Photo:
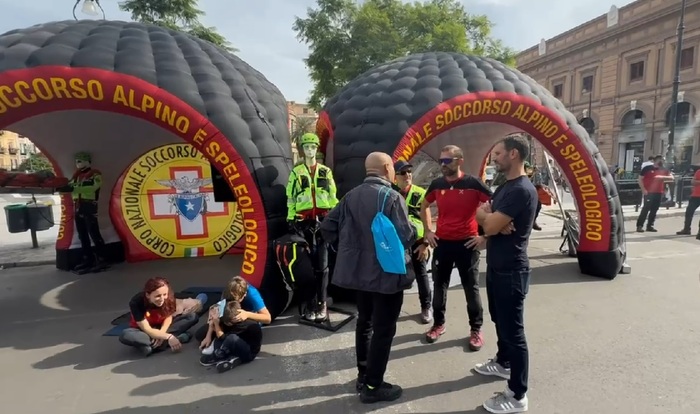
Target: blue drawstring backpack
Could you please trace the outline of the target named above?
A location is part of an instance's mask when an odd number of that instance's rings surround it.
[[[377,258],[384,272],[398,274],[406,274],[406,269],[405,250],[394,225],[384,213],[384,209],[387,198],[390,192],[388,188],[382,187],[379,191],[377,203],[378,205],[378,210],[371,224],[371,229],[373,236]],[[382,201],[382,192],[384,193]]]

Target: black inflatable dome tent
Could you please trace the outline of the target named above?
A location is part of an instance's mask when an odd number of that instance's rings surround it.
[[[360,183],[364,175],[364,157],[372,151],[383,151],[393,155],[395,160],[408,159],[421,150],[437,160],[443,145],[454,144],[463,148],[467,169],[476,176],[489,150],[497,140],[513,133],[526,132],[538,139],[560,165],[573,189],[581,219],[581,238],[578,259],[582,273],[612,279],[620,272],[625,257],[624,224],[621,206],[614,181],[596,146],[571,113],[543,87],[527,76],[495,60],[462,54],[437,52],[418,54],[400,58],[375,67],[353,80],[326,104],[317,125],[327,163],[333,167],[339,190],[339,197]]]
[[[0,129],[41,114],[69,110],[94,110],[124,114],[124,125],[113,125],[142,140],[135,125],[128,122],[129,117],[138,117],[171,131],[199,149],[236,189],[247,228],[243,275],[260,288],[273,315],[279,314],[288,305],[289,295],[285,290],[267,243],[285,231],[286,204],[284,190],[291,164],[286,102],[280,91],[261,74],[237,57],[207,42],[179,32],[140,23],[113,21],[60,21],[8,32],[0,36]],[[80,131],[76,129],[69,132],[57,130],[54,137],[30,136],[40,148],[53,148],[47,152],[55,161],[56,170],[71,175],[73,168],[72,156],[78,149],[72,143],[79,140]],[[170,110],[188,118],[168,124],[154,111],[167,105]],[[117,104],[111,98],[118,87],[125,91],[130,104]],[[222,284],[240,269],[232,268],[230,274],[222,276]],[[145,104],[145,95],[156,101]],[[114,167],[123,171],[128,164]],[[50,143],[58,138],[60,145]]]

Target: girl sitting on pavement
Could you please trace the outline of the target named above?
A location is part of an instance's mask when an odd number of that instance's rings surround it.
[[[191,341],[191,335],[186,332],[198,322],[198,315],[194,312],[183,313],[176,316],[177,308],[176,299],[168,281],[164,278],[158,277],[147,280],[143,290],[135,295],[129,302],[130,314],[131,314],[130,327],[124,330],[119,337],[120,342],[128,346],[137,348],[144,356],[148,356],[155,352],[161,351],[168,347],[175,351],[179,351],[183,344]]]
[[[248,363],[255,359],[260,350],[262,341],[262,332],[260,324],[250,319],[239,321],[237,316],[241,310],[241,303],[234,301],[226,301],[223,315],[219,316],[219,305],[214,305],[210,310],[210,317],[206,336],[199,346],[203,354],[200,359],[200,363],[205,366],[216,365],[218,372],[225,372],[243,363]]]
[[[265,325],[271,323],[271,315],[264,302],[258,290],[247,282],[243,277],[235,276],[228,283],[222,294],[222,299],[240,303],[241,308],[236,315],[236,322],[250,320]],[[204,340],[209,329],[209,325],[204,325],[197,330],[195,334],[195,339],[200,342]]]

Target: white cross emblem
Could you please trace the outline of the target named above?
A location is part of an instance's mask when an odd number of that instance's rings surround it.
[[[459,194],[464,194],[464,190],[460,189],[459,192]]]

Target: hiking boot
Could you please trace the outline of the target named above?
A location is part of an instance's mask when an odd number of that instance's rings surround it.
[[[636,231],[638,233],[644,233],[644,231],[643,227],[637,226]]]
[[[218,373],[223,373],[233,369],[242,364],[242,360],[238,357],[234,357],[227,360],[223,361],[222,361],[216,364],[216,369]]]
[[[365,384],[360,393],[360,401],[365,404],[370,404],[378,402],[386,402],[393,401],[401,397],[403,389],[398,385],[394,385],[384,382],[379,386],[377,387],[371,387]]]
[[[427,324],[433,321],[432,309],[428,307],[429,308],[422,309],[421,314],[421,321],[423,324]]]
[[[469,343],[469,349],[472,351],[478,351],[482,348],[483,344],[483,336],[480,330],[472,330],[470,334]]]
[[[677,234],[675,235],[691,235],[691,230],[689,229],[684,229],[675,233]]]
[[[659,231],[652,226],[647,226],[646,231],[647,232],[652,232],[654,233]]]
[[[528,411],[528,400],[526,395],[520,400],[515,399],[514,394],[507,386],[504,391],[498,393],[493,397],[484,402],[483,407],[487,412],[498,414],[514,414],[526,412]]]
[[[476,364],[474,370],[478,373],[482,375],[489,376],[496,376],[505,379],[510,379],[511,370],[509,367],[505,367],[496,361],[496,357],[492,359],[489,359],[486,363]]]
[[[324,302],[319,306],[319,310],[316,312],[315,317],[315,322],[319,323],[324,322],[328,319],[327,304]]]
[[[434,325],[426,334],[426,339],[428,343],[433,343],[438,340],[440,336],[441,336],[445,333],[446,329],[447,328],[443,325]]]
[[[542,229],[536,222],[534,223],[533,224],[533,225],[532,229],[536,231],[541,231]]]

